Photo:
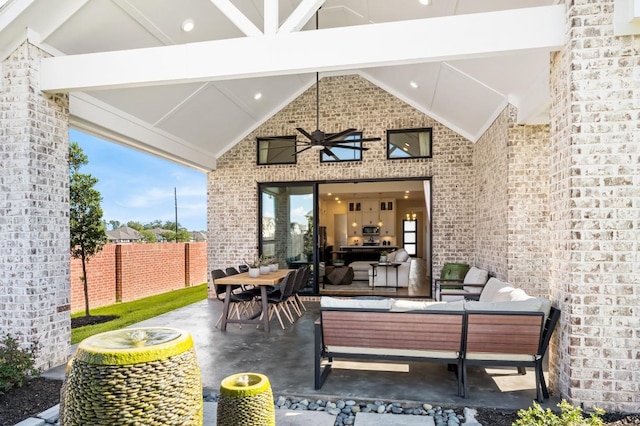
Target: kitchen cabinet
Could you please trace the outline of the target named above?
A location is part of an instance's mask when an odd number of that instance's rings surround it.
[[[379,203],[380,210],[379,215],[382,223],[380,227],[380,237],[389,236],[394,236],[395,234],[396,215],[395,204],[395,199],[381,199]]]
[[[378,204],[379,200],[375,199],[361,199],[362,213],[362,225],[372,225],[377,226],[379,221],[379,209]]]

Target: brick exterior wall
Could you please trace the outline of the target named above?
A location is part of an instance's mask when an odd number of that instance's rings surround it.
[[[550,163],[550,293],[563,309],[563,317],[551,351],[563,356],[550,358],[553,369],[552,384],[559,388],[562,396],[577,404],[583,403],[587,407],[597,405],[609,410],[640,412],[640,285],[640,246],[640,195],[637,188],[640,184],[640,106],[640,44],[638,36],[613,36],[613,0],[591,1],[566,1],[568,42],[560,52],[552,56],[551,71],[552,109]]]
[[[0,87],[0,221],[0,333],[7,332],[15,334],[24,342],[37,341],[42,346],[36,363],[38,367],[49,368],[66,362],[69,355],[70,339],[69,258],[68,119],[68,100],[66,96],[48,96],[39,91],[39,61],[46,54],[26,41],[2,62],[2,83]]]
[[[485,268],[502,280],[508,280],[508,265],[507,260],[508,246],[507,242],[508,210],[508,174],[509,170],[508,133],[509,114],[506,108],[474,146],[474,194],[473,198],[475,206],[474,225],[474,239],[468,242],[473,245],[475,257],[474,262],[477,266]]]
[[[87,269],[90,309],[119,302],[126,302],[157,294],[205,283],[208,278],[207,257],[207,242],[194,243],[115,244],[106,244],[102,251],[90,259]],[[83,285],[81,280],[82,268],[80,259],[71,259],[71,312],[83,311],[85,304]]]
[[[299,155],[297,165],[256,166],[256,138],[260,136],[291,135],[297,134],[296,127],[315,130],[315,86],[308,90],[219,158],[217,169],[208,174],[208,233],[209,237],[208,258],[211,269],[236,265],[244,258],[251,257],[257,248],[258,182],[292,182],[301,181],[423,177],[432,178],[433,200],[433,270],[438,276],[444,263],[456,261],[472,262],[474,249],[473,244],[473,145],[470,141],[359,76],[352,76],[326,77],[320,81],[321,128],[328,133],[337,132],[349,127],[364,129],[364,136],[381,135],[384,141],[364,143],[371,149],[364,153],[362,162],[350,163],[320,163],[316,152],[309,150]],[[386,156],[385,133],[387,129],[416,128],[433,126],[433,158],[387,161]]]

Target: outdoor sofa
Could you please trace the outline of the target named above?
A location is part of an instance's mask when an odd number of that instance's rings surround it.
[[[320,316],[315,325],[315,387],[320,390],[329,373],[334,359],[349,358],[387,360],[441,362],[454,365],[457,376],[459,396],[468,396],[467,366],[477,365],[512,366],[523,372],[525,367],[533,367],[536,378],[536,399],[541,402],[549,396],[542,370],[542,364],[552,334],[560,316],[560,311],[552,306],[548,299],[532,297],[495,278],[491,278],[485,287],[479,301],[429,302],[388,299],[373,300],[321,298]]]

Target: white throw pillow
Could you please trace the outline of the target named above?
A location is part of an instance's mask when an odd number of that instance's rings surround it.
[[[393,251],[395,252],[388,253],[387,256],[387,262],[395,262],[395,259],[397,251]]]
[[[320,307],[337,308],[354,308],[365,309],[388,310],[392,307],[393,299],[377,299],[373,300],[367,299],[357,299],[353,298],[345,299],[341,299],[325,296],[320,299]]]
[[[496,278],[494,276],[488,280],[480,296],[479,301],[484,302],[510,301],[509,293],[514,289],[510,284],[503,282]],[[497,293],[501,291],[500,295]]]
[[[465,276],[463,284],[479,284],[486,283],[488,278],[488,270],[482,269],[475,267],[471,267]]]
[[[527,295],[525,291],[521,289],[514,289],[510,292],[509,296],[511,301],[519,301],[528,300],[533,298],[533,296]]]
[[[409,258],[410,257],[408,253],[405,249],[401,248],[402,249],[398,249],[395,253],[395,258],[394,262],[406,262]]]

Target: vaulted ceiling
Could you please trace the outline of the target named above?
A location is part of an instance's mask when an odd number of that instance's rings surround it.
[[[315,83],[315,71],[322,76],[356,73],[475,142],[509,102],[518,108],[518,122],[531,124],[548,123],[550,53],[564,43],[564,7],[553,0],[431,0],[427,6],[416,0],[60,0],[0,0],[0,38],[3,60],[25,39],[53,55],[41,63],[41,89],[50,92],[69,92],[72,126],[205,171],[215,169],[216,159]],[[191,19],[194,29],[186,33],[180,26]],[[314,13],[318,11],[318,31]]]

